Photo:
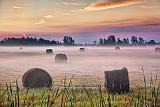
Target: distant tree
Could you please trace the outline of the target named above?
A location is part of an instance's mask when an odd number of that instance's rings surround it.
[[[63,41],[64,44],[67,45],[74,45],[74,41],[75,42],[73,38],[72,37],[64,36]]]
[[[101,37],[99,40],[99,44],[101,45],[105,44],[103,42],[103,39]]]
[[[117,43],[118,45],[122,45],[123,43],[123,41],[119,38],[118,37]]]
[[[141,37],[139,37],[139,39],[138,44],[142,45],[145,44],[145,40]]]
[[[109,36],[107,40],[107,44],[111,45],[115,45],[116,43],[116,39],[114,35],[110,35],[112,36]]]
[[[137,45],[138,44],[138,40],[137,37],[133,36],[132,35],[131,41],[132,45]]]
[[[66,36],[64,36],[63,41],[64,44],[68,44],[68,37]]]
[[[123,41],[124,46],[125,45],[129,45],[130,43],[128,38],[124,38]]]
[[[105,37],[103,40],[103,44],[106,45],[107,45],[107,41]]]
[[[151,40],[146,44],[151,45],[156,45],[157,43],[156,44],[155,40]]]
[[[94,45],[97,45],[97,41],[95,39],[93,42]]]

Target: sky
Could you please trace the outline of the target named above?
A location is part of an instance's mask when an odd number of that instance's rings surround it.
[[[151,38],[158,40],[160,40],[160,0],[0,0],[0,38],[15,36],[13,37],[26,36],[44,36],[48,38],[57,37],[68,35],[73,36],[82,40],[89,40],[93,38],[95,39],[103,36],[107,36],[111,34],[115,34],[121,37],[140,36],[150,39]]]

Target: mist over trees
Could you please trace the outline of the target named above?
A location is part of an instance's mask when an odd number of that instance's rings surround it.
[[[155,45],[159,45],[160,43],[158,43],[154,40],[150,40],[148,41],[141,37],[132,36],[131,39],[127,38],[116,38],[116,36],[115,35],[111,35],[105,38],[99,38],[99,40],[95,40],[91,43],[80,44],[75,42],[74,38],[70,36],[64,36],[62,40],[62,42],[53,40],[49,40],[42,38],[38,38],[40,39],[31,37],[14,38],[6,38],[0,41],[0,45],[2,46],[7,45],[13,46],[18,45],[34,45],[39,46],[46,45],[57,46],[55,45],[62,46],[60,45],[69,46],[79,46],[84,45],[89,46],[87,45],[92,46],[117,46],[115,45],[122,46],[142,46],[151,45],[149,46]]]

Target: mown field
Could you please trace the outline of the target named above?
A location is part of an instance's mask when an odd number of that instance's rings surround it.
[[[45,88],[41,89],[24,89],[23,87],[19,86],[19,84],[16,80],[16,82],[11,84],[7,83],[4,85],[0,87],[0,107],[160,107],[160,87],[158,79],[156,77],[155,80],[150,81],[149,85],[147,85],[146,79],[144,76],[144,83],[140,85],[136,84],[135,86],[130,88],[130,93],[118,94],[114,93],[110,94],[108,93],[106,87],[105,89],[103,83],[100,83],[93,87],[88,87],[87,85],[81,84],[75,84],[75,83],[74,79],[70,78],[70,79],[65,78],[60,82],[59,86],[54,84],[52,85],[54,86],[49,89]]]

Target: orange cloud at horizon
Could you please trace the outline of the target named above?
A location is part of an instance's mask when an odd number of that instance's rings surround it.
[[[113,1],[109,2],[108,1],[102,2],[96,2],[91,4],[83,9],[81,10],[86,10],[90,11],[97,10],[102,10],[114,8],[119,7],[129,6],[130,5],[142,3],[142,1],[138,0],[118,0],[120,1],[111,2]]]

